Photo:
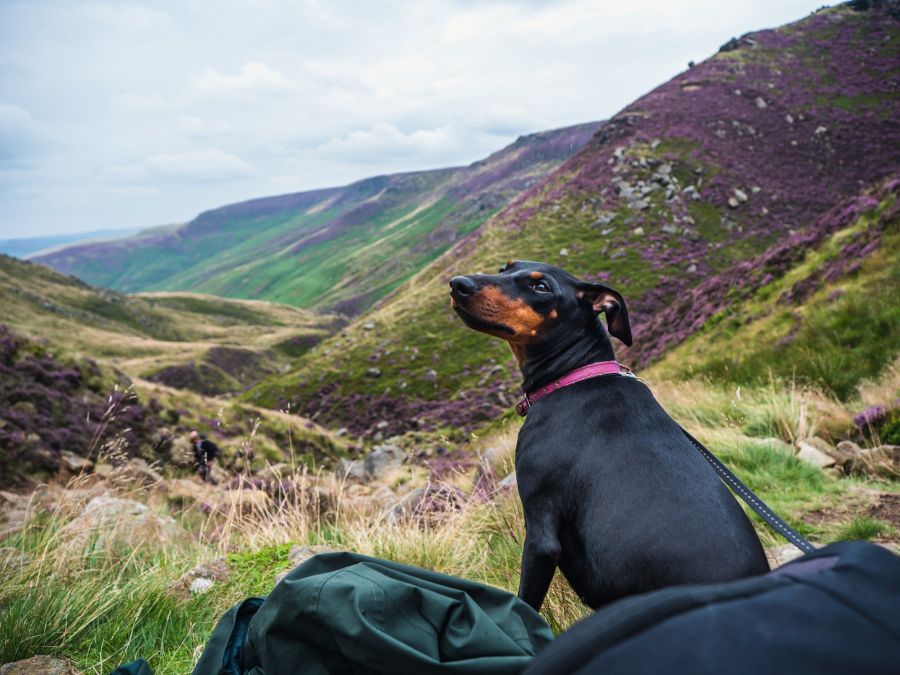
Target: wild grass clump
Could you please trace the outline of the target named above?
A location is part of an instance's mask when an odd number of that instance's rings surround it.
[[[871,540],[890,533],[892,529],[888,523],[878,519],[866,516],[857,516],[840,528],[837,534],[838,539],[843,540]]]

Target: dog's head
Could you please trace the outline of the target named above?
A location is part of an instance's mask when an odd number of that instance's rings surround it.
[[[604,313],[609,333],[627,345],[633,344],[625,301],[619,293],[601,284],[582,281],[560,269],[543,263],[524,261],[510,261],[495,275],[476,274],[452,277],[451,282],[451,305],[466,325],[470,328],[507,340],[521,363],[521,355],[532,346],[568,341],[575,331],[603,331],[596,320],[597,314]]]

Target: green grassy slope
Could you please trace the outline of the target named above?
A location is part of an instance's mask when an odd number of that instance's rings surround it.
[[[259,298],[303,307],[334,308],[353,314],[366,309],[478,227],[520,192],[548,174],[585,144],[597,126],[593,123],[525,136],[484,160],[466,167],[375,177],[344,187],[255,200],[206,212],[182,227],[151,231],[124,240],[69,247],[35,259],[94,284],[127,292],[157,290],[186,290],[239,298]]]
[[[72,277],[64,276],[42,265],[0,255],[0,323],[114,367],[133,377],[145,377],[210,393],[237,392],[285,364],[333,331],[341,319],[262,301],[241,301],[186,293],[131,296],[92,287]],[[160,377],[156,374],[174,368]]]
[[[773,378],[816,384],[845,399],[854,395],[858,382],[875,377],[900,352],[900,208],[896,179],[893,191],[884,190],[877,202],[805,254],[785,275],[755,286],[747,299],[732,303],[708,319],[697,333],[667,354],[647,372],[654,377],[687,379],[700,376],[719,382],[757,384]]]
[[[433,426],[455,433],[469,431],[509,410],[520,377],[504,343],[465,329],[448,307],[447,280],[455,274],[495,270],[510,258],[542,260],[562,266],[583,278],[603,280],[623,292],[631,310],[636,346],[619,350],[620,358],[644,366],[696,333],[705,320],[701,297],[696,305],[697,321],[658,326],[654,321],[707,280],[728,271],[812,226],[832,207],[859,194],[860,186],[876,186],[900,164],[900,130],[896,123],[900,101],[895,88],[900,27],[883,7],[860,12],[842,4],[780,29],[751,34],[645,96],[609,120],[584,150],[399,289],[391,299],[309,353],[295,372],[271,377],[247,395],[249,400],[273,406],[291,403],[308,413],[371,434],[385,421],[388,433]],[[889,359],[898,345],[890,338],[879,346]],[[853,382],[832,384],[842,394]],[[821,372],[812,379],[832,387]],[[848,92],[860,105],[847,105]]]

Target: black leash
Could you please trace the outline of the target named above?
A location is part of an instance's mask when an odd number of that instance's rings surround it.
[[[816,550],[815,546],[792,528],[776,514],[716,457],[696,439],[685,430],[681,428],[686,437],[717,472],[725,483],[751,508],[769,525],[788,540],[792,544],[805,553],[810,553]]]

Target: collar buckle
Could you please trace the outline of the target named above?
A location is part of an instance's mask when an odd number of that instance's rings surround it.
[[[531,402],[526,393],[522,398],[516,405],[515,410],[518,415],[522,417],[526,417],[531,406]]]

